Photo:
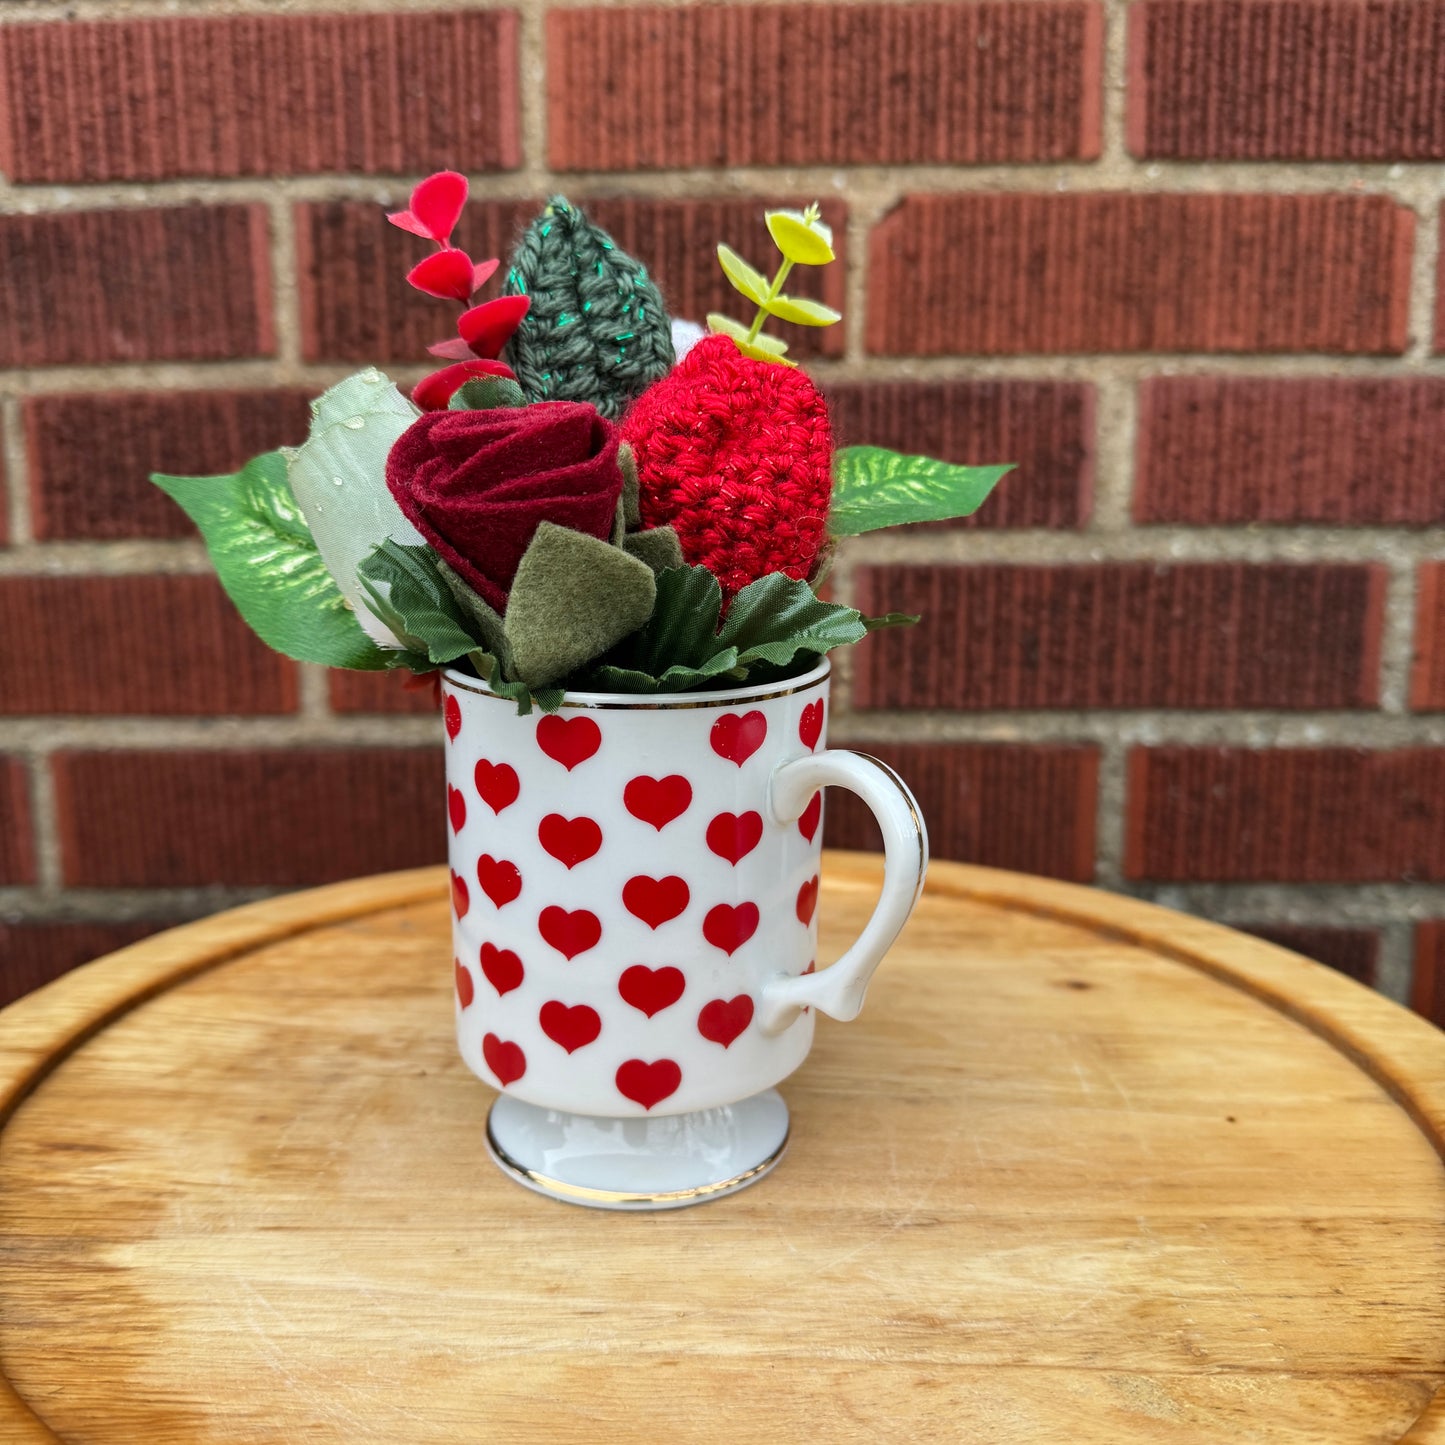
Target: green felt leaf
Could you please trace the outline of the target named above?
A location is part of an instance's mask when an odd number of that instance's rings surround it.
[[[374,622],[355,571],[360,561],[387,537],[414,546],[423,540],[398,507],[385,482],[386,459],[396,440],[417,420],[421,413],[379,370],[368,368],[336,384],[313,403],[309,439],[299,448],[286,450],[288,483],[325,563],[364,628],[383,646],[394,646],[398,639]]]
[[[222,584],[248,625],[271,647],[295,659],[354,669],[379,670],[388,666],[386,655],[368,637],[328,569],[287,482],[287,461],[279,451],[253,458],[239,473],[212,477],[184,477],[155,474],[151,480],[176,501],[199,527]]]
[[[992,466],[961,466],[921,456],[910,456],[870,445],[839,449],[834,455],[832,503],[827,526],[835,536],[853,535],[882,528],[919,522],[944,520],[970,515],[980,506],[1000,479],[1012,469],[1012,464]]]
[[[481,641],[470,632],[455,599],[437,569],[435,555],[428,546],[407,546],[387,539],[362,561],[357,571],[367,595],[368,604],[411,650],[424,653],[432,664],[448,664],[479,649]]]
[[[619,445],[618,464],[623,477],[623,486],[620,505],[626,531],[636,531],[641,525],[639,478],[633,448],[629,443],[624,442]]]
[[[580,532],[544,521],[539,525],[519,565],[509,593],[504,626],[515,676],[533,688],[553,683],[601,655],[645,624],[653,611],[657,585],[650,567],[615,546]]]
[[[489,653],[479,651],[468,655],[479,676],[500,697],[512,701],[517,705],[518,715],[528,715],[534,703],[544,712],[556,712],[565,698],[565,690],[560,688],[531,690],[524,682],[508,680],[498,659]]]
[[[448,404],[449,409],[491,409],[503,407],[520,407],[526,405],[526,398],[517,382],[509,378],[494,376],[484,376],[468,381],[454,392]]]
[[[430,560],[436,571],[452,595],[466,622],[487,651],[498,658],[508,673],[512,672],[511,659],[502,616],[474,591],[467,582],[438,555],[432,554]]]
[[[790,664],[799,652],[810,651],[820,654],[861,640],[867,633],[860,614],[854,609],[820,601],[806,582],[793,579],[779,573],[769,573],[736,593],[717,638],[718,645],[737,647],[741,664],[764,662],[780,666]]]
[[[668,526],[648,529],[626,535],[621,542],[624,550],[646,564],[655,574],[679,568],[684,565],[682,550],[674,529]]]

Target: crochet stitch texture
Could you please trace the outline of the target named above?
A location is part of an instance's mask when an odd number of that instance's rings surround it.
[[[824,399],[803,371],[745,358],[727,336],[711,336],[697,344],[671,374],[644,393],[623,419],[623,436],[633,446],[639,478],[643,527],[673,526],[687,563],[711,569],[727,598],[766,573],[777,570],[802,581],[812,575],[824,540],[831,489],[831,429]]]
[[[528,401],[559,400],[590,402],[608,419],[617,420],[632,400],[671,369],[674,359],[670,321],[660,294],[642,264],[617,247],[610,237],[563,197],[556,197],[526,231],[514,252],[505,285],[505,295],[529,295],[532,306],[509,342],[505,354]]]

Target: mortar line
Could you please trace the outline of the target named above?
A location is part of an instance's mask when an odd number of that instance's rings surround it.
[[[1105,0],[1103,8],[1104,38],[1100,82],[1103,86],[1099,164],[1120,167],[1134,164],[1126,149],[1126,91],[1128,6],[1121,0]]]
[[[1095,882],[1104,887],[1117,888],[1122,880],[1127,804],[1127,746],[1120,738],[1100,738],[1098,742],[1098,777],[1095,820]]]
[[[38,885],[42,895],[60,893],[64,885],[57,807],[53,778],[51,772],[51,748],[38,740],[26,749],[25,756],[28,774],[32,833]]]
[[[1417,216],[1410,278],[1409,343],[1405,354],[1407,361],[1422,363],[1430,361],[1434,337],[1435,307],[1440,238],[1439,218],[1441,197],[1417,199],[1413,208]]]
[[[25,444],[21,398],[14,396],[0,396],[0,429],[3,433],[3,454],[0,458],[0,471],[4,474],[6,495],[4,499],[9,549],[23,548],[33,541],[28,459]],[[4,548],[0,546],[0,556],[4,555]]]
[[[1394,919],[1380,925],[1381,938],[1375,987],[1396,1002],[1408,1006],[1414,971],[1414,925],[1410,920]]]
[[[295,384],[301,379],[302,362],[298,302],[300,293],[293,205],[288,200],[278,197],[269,203],[272,304],[276,346],[275,362],[267,368],[272,385]]]
[[[1083,535],[1121,533],[1130,531],[1138,412],[1135,378],[1117,374],[1115,368],[1105,365],[1094,372],[1093,477],[1093,499]]]
[[[1404,715],[1409,707],[1409,685],[1414,656],[1414,632],[1417,590],[1417,570],[1412,560],[1387,560],[1388,574],[1380,639],[1380,651],[1378,667],[1379,709],[1386,715]]]
[[[521,170],[508,174],[518,176],[528,182],[530,190],[545,198],[558,188],[548,168],[547,143],[547,88],[545,12],[540,4],[521,4],[518,43],[519,121],[523,152]]]

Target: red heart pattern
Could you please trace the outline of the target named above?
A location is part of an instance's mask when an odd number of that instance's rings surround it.
[[[543,849],[570,870],[578,864],[596,855],[602,846],[603,835],[598,823],[587,817],[568,819],[556,813],[544,816],[539,825],[538,836]]]
[[[464,880],[452,871],[450,879],[452,907],[458,921],[465,917],[469,909],[469,891]]]
[[[760,915],[757,905],[751,902],[745,902],[737,906],[721,904],[709,910],[704,919],[703,931],[706,941],[730,956],[753,936],[758,926]]]
[[[679,968],[668,966],[654,969],[644,965],[635,965],[626,969],[619,980],[618,991],[623,1000],[650,1018],[675,1003],[683,994],[685,987],[685,976]]]
[[[522,880],[520,872],[516,865],[510,861],[498,859],[484,853],[478,860],[477,869],[478,880],[483,890],[498,909],[502,908],[519,896],[522,888]]]
[[[539,933],[547,943],[570,960],[594,947],[600,940],[602,931],[600,921],[594,913],[585,909],[569,911],[557,906],[550,906],[542,910],[538,922]]]
[[[803,837],[811,843],[817,831],[822,809],[822,791],[816,793],[797,821],[799,830]]]
[[[710,823],[706,832],[706,842],[711,851],[734,866],[755,848],[762,837],[763,825],[761,815],[754,810],[739,815],[728,812],[717,815]]]
[[[489,1032],[483,1038],[483,1059],[504,1088],[522,1078],[526,1071],[526,1056],[518,1043],[501,1040],[496,1034]]]
[[[454,974],[456,991],[461,1006],[464,1010],[472,1004],[475,995],[474,985],[470,972],[459,960],[454,959]]]
[[[762,712],[755,710],[743,715],[732,713],[725,714],[716,721],[711,729],[710,740],[713,751],[740,767],[755,753],[765,740],[767,731],[766,717]]]
[[[622,897],[624,907],[654,930],[682,914],[690,900],[690,889],[681,877],[671,875],[658,879],[643,875],[630,878],[623,888]]]
[[[673,1060],[664,1058],[649,1063],[633,1057],[618,1067],[615,1078],[616,1086],[623,1096],[650,1111],[656,1105],[675,1093],[681,1082],[682,1072],[679,1065]]]
[[[601,1019],[596,1010],[586,1005],[567,1006],[556,999],[543,1004],[539,1012],[539,1023],[544,1033],[570,1054],[594,1041],[601,1033]]]
[[[518,799],[520,791],[520,785],[517,773],[510,765],[493,763],[487,760],[479,760],[475,767],[474,780],[479,797],[498,815]]]
[[[601,732],[596,722],[590,718],[583,716],[567,719],[557,714],[549,714],[542,717],[537,726],[536,739],[542,751],[570,771],[596,754],[601,744]]]
[[[810,924],[816,909],[819,887],[819,877],[815,875],[800,887],[796,902],[796,913],[799,920],[805,925]]]
[[[824,717],[824,701],[820,698],[805,706],[800,717],[799,726],[800,741],[811,751],[815,749],[822,733]]]
[[[741,994],[730,1000],[714,999],[704,1006],[699,1014],[697,1024],[699,1033],[705,1038],[726,1048],[741,1035],[751,1022],[754,1014],[754,1002],[748,994]]]
[[[479,963],[482,972],[501,997],[519,987],[523,981],[525,974],[521,959],[514,951],[500,948],[489,942],[482,942],[479,952]]]
[[[629,781],[624,789],[624,805],[630,814],[660,831],[686,811],[692,800],[692,787],[686,778],[673,773],[660,779],[645,775],[636,777]]]
[[[504,1089],[522,1079],[529,1069],[526,1049],[538,1048],[537,1031],[569,1056],[596,1043],[607,1029],[618,1053],[626,1052],[628,1029],[645,1041],[640,1019],[626,1025],[616,1012],[604,1029],[605,1006],[522,992],[521,1007],[533,1023],[512,1028],[513,1040],[488,1031],[481,1042],[485,1064]],[[762,910],[757,902],[714,903],[704,895],[719,880],[718,863],[710,863],[691,882],[679,875],[633,874],[621,887],[621,902],[627,913],[654,931],[686,915],[698,889],[705,943],[732,958],[759,932]],[[601,854],[607,872],[611,854],[648,846],[636,831],[612,838],[616,793],[609,806],[593,784],[583,781],[580,792],[540,763],[532,763],[539,795],[551,792],[548,802],[568,806],[558,788],[574,789],[568,800],[591,797],[597,815],[548,812],[536,824],[539,849],[568,872]],[[682,861],[702,830],[709,853],[736,870],[769,836],[761,811],[750,809],[682,825],[664,857]],[[697,800],[696,781],[678,772],[655,776],[642,772],[625,781],[620,799],[628,815],[660,833],[685,815]],[[472,1009],[484,978],[500,1000],[538,983],[516,950],[481,941],[470,965],[454,959],[455,992],[461,1009]],[[650,1020],[679,1003],[696,983],[681,967],[637,963],[614,975],[620,1000]],[[591,716],[548,714],[537,720],[534,734],[539,751],[571,773],[601,752],[605,727]],[[677,1059],[631,1057],[615,1069],[615,1085],[621,1097],[650,1112],[681,1089],[684,1071]],[[593,910],[554,904],[540,909],[535,928],[543,941],[570,962],[598,947],[603,935],[602,919]],[[740,770],[762,748],[770,733],[767,715],[755,709],[714,715],[707,733],[712,754]],[[697,1036],[726,1050],[750,1029],[757,1015],[752,994],[710,998],[705,992],[694,1017]],[[527,795],[535,803],[527,772],[499,759],[480,759],[473,768],[477,797],[498,816]],[[523,877],[517,862],[484,852],[476,862],[476,880],[495,907],[501,910],[523,894]],[[798,741],[812,753],[822,744],[827,704],[818,696],[796,713]],[[806,928],[815,921],[821,883],[815,874],[797,889],[794,914]],[[816,791],[796,822],[801,838],[814,845],[822,823],[823,795]],[[471,813],[464,788],[447,785],[447,811],[453,834],[462,833]],[[470,894],[466,878],[451,874],[452,904],[458,921],[469,914]],[[517,852],[535,890],[563,877]],[[463,721],[459,700],[448,696],[443,715],[449,740],[458,739]],[[737,788],[717,789],[719,763],[711,762],[712,773],[701,780],[705,799],[727,800]],[[613,942],[619,952],[627,948],[624,929]],[[678,934],[683,949],[691,923]],[[517,834],[497,832],[501,843]],[[507,1028],[505,1011],[495,1019]],[[567,898],[565,886],[552,895]]]

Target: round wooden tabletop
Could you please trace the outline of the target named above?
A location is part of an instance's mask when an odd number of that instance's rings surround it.
[[[1266,943],[1115,895],[942,863],[856,1024],[823,1022],[813,1056],[783,1088],[795,1120],[790,1156],[756,1188],[695,1209],[644,1215],[593,1213],[539,1198],[502,1177],[482,1147],[489,1092],[455,1057],[444,871],[368,879],[254,905],[158,936],[66,977],[0,1013],[0,1437],[7,1442],[311,1442],[456,1445],[460,1442],[731,1442],[1445,1442],[1445,1036],[1368,990]],[[824,877],[824,956],[857,932],[878,884],[876,859],[833,854]]]

